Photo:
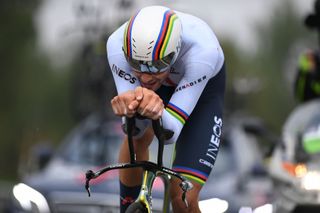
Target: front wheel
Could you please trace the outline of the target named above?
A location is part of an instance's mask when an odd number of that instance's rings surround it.
[[[146,207],[143,203],[139,202],[135,202],[133,203],[127,208],[126,213],[148,213],[148,211]]]

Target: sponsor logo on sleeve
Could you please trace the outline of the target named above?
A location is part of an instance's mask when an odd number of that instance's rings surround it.
[[[176,88],[175,92],[182,91],[180,90],[186,89],[190,87],[194,86],[202,82],[207,79],[207,76],[206,75],[198,79],[188,83],[184,85],[180,86]]]
[[[132,84],[134,84],[136,82],[137,78],[133,76],[133,75],[122,70],[114,64],[112,66],[112,72],[113,72],[118,76],[123,79],[130,82]]]
[[[199,159],[199,161],[202,165],[203,164],[208,167],[212,169],[213,169],[213,164],[208,161],[203,159]]]

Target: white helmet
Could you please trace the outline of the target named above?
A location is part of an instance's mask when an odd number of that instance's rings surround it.
[[[180,49],[181,43],[182,26],[180,20],[174,11],[162,6],[150,6],[142,9],[129,20],[125,28],[123,50],[127,60],[131,67],[137,71],[144,72],[150,72],[154,73],[168,70],[169,66],[173,64],[176,59]]]

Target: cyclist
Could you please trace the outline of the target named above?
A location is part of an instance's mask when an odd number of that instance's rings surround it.
[[[181,191],[178,180],[172,180],[172,185],[170,190],[172,204],[174,212],[200,212],[198,204],[199,192],[206,181],[212,169],[218,153],[221,133],[225,83],[224,54],[214,33],[205,22],[194,16],[161,6],[148,6],[139,11],[109,37],[107,43],[107,55],[118,93],[111,101],[112,109],[117,116],[132,116],[137,113],[147,118],[154,119],[162,118],[164,127],[174,131],[174,136],[165,143],[175,143],[175,155],[172,169],[179,172],[190,180],[194,186],[193,190],[187,193],[188,209],[181,199]],[[140,169],[120,170],[120,194],[121,212],[124,212],[128,205],[133,202],[139,193],[142,174]],[[149,119],[136,121],[140,132],[134,139],[137,160],[148,160],[148,147],[154,136]],[[119,156],[119,162],[129,162],[129,152],[127,146],[127,138],[125,138]]]
[[[295,96],[300,102],[304,102],[320,97],[320,53],[318,49],[309,49],[301,54],[299,60],[294,87],[294,92]],[[320,0],[316,0],[314,3],[314,11],[306,16],[304,23],[306,27],[312,30],[316,30],[320,36]]]

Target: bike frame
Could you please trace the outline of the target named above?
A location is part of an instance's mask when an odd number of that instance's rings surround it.
[[[138,197],[136,201],[134,202],[140,202],[144,204],[149,212],[151,212],[152,208],[152,198],[151,194],[153,183],[156,177],[160,175],[151,171],[145,170],[144,169],[143,175],[143,179],[140,192]],[[164,200],[162,208],[163,211],[161,212],[168,213],[170,210],[169,191],[168,189],[169,185],[169,181],[165,183],[165,187]]]
[[[164,184],[164,200],[162,209],[164,213],[169,213],[170,209],[170,201],[169,196],[170,180],[172,176],[179,179],[182,181],[180,186],[183,191],[182,197],[187,207],[188,205],[186,199],[186,192],[192,189],[192,184],[186,178],[182,176],[178,173],[168,168],[162,166],[162,161],[164,145],[164,141],[172,136],[173,132],[169,130],[163,129],[162,125],[161,120],[153,120],[152,123],[153,129],[155,134],[158,139],[159,144],[158,149],[157,163],[152,162],[148,161],[136,161],[133,143],[133,135],[139,131],[135,126],[135,118],[125,118],[123,126],[124,131],[128,134],[128,142],[130,157],[130,163],[125,163],[113,165],[108,166],[96,172],[91,171],[93,170],[88,170],[86,174],[86,182],[85,187],[90,197],[90,191],[89,184],[90,180],[98,177],[102,174],[111,170],[117,169],[138,168],[143,168],[143,178],[141,187],[139,195],[135,202],[140,202],[146,206],[148,213],[152,213],[152,189],[154,181],[156,177],[160,177]]]

